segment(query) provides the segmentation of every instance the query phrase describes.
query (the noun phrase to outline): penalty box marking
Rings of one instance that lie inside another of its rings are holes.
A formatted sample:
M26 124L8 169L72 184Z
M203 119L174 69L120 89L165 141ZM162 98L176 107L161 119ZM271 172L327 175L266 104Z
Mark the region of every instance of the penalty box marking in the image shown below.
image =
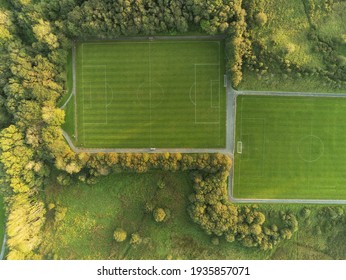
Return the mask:
M210 80L210 100L211 98L210 104L210 108L214 109L218 109L218 121L205 121L203 122L197 121L197 72L196 68L199 66L218 66L218 76L220 79L220 63L196 63L194 64L195 82L194 81L195 89L195 97L194 101L195 109L195 124L216 124L216 125L220 124L220 84L219 86L220 80ZM218 104L217 106L213 106L213 82L217 82L219 90L218 91Z
M238 162L238 168L239 172L238 179L238 187L242 186L241 185L242 169L242 163L245 164L245 162L253 160L264 162L265 154L265 118L241 118L241 136L239 141L242 143L242 153L238 153L241 157ZM243 138L243 137L251 135L249 133L243 134L243 124L246 123L247 121L247 125L244 126L247 127L251 130L251 127L255 124L255 127L261 127L262 139L261 148L262 152L260 155L261 159L252 158L250 153L251 149L245 145L249 145L249 139L248 137L246 142L248 143L244 143ZM261 164L261 166L256 172L251 175L252 178L263 178L264 174L264 164ZM242 157L244 156L244 150L247 155L244 160ZM250 176L247 173L246 177ZM241 109L243 109L243 106L241 106ZM258 125L256 125L257 122Z

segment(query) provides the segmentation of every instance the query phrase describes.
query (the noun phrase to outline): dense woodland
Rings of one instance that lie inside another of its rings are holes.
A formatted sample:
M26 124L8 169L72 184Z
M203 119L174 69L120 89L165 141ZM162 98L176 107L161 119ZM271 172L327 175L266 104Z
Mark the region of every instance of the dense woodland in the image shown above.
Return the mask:
M237 241L248 247L256 246L268 250L281 240L290 238L299 227L295 216L289 213L281 213L277 220L279 224L268 223L264 214L252 206L237 206L229 203L227 197L226 182L231 164L229 157L221 155L137 154L100 154L74 153L63 139L61 127L66 113L56 105L66 95L66 59L73 40L96 38L102 39L123 36L163 34L173 35L186 33L227 34L228 67L234 88L241 82L244 68L264 74L271 70L272 65L284 73L299 75L317 75L336 86L342 85L346 80L346 58L337 54L336 48L346 44L345 38L335 41L323 41L314 31L313 25L314 1L308 0L304 1L311 20L311 40L316 42L316 47L330 67L326 68L307 67L303 68L285 59L285 52L290 52L289 47L280 54L270 52L254 35L253 30L259 29L270 21L270 15L266 14L263 0L140 0L103 0L55 0L51 1L9 0L0 3L0 129L0 161L4 173L2 190L5 194L7 207L8 259L39 259L47 257L39 250L43 239L42 233L49 210L43 194L44 189L56 175L61 186L68 186L71 180L81 180L92 184L97 178L115 171L145 172L154 169L190 171L195 191L190 198L191 204L188 210L192 220L199 224L209 235L222 236L229 242ZM326 11L337 1L324 1Z

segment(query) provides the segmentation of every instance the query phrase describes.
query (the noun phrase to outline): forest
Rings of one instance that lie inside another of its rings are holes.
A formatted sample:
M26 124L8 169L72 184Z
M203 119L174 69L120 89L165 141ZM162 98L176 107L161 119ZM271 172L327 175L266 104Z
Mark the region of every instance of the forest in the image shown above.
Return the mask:
M42 248L45 230L51 225L49 221L60 215L60 211L52 211L45 199L45 189L54 182L66 187L77 181L93 184L101 177L116 172L126 172L143 173L154 170L161 170L173 172L181 171L190 173L192 188L187 211L193 221L201 226L207 234L249 247L256 247L266 250L271 249L283 240L290 239L298 229L298 222L295 214L283 212L268 220L260 210L252 206L232 204L228 202L226 184L232 162L228 156L216 154L187 155L183 154L102 154L74 153L63 138L61 126L64 122L65 113L57 104L67 93L66 73L66 60L74 40L110 39L122 36L146 35L225 34L228 52L228 68L235 89L241 84L245 72L254 72L257 76L273 72L289 76L298 76L303 79L313 76L334 88L345 88L346 74L346 34L326 41L318 32L318 24L314 22L315 14L320 6L327 13L332 11L333 6L345 1L336 1L303 0L310 24L306 40L314 43L315 49L320 55L323 65L302 66L295 62L287 59L287 54L294 53L295 46L287 45L277 51L268 47L266 42L256 37L258 31L270 24L272 14L266 13L266 0L115 0L55 0L51 1L19 0L0 0L0 158L2 173L1 192L5 198L7 218L7 259L46 259L49 255ZM281 44L273 40L272 46Z

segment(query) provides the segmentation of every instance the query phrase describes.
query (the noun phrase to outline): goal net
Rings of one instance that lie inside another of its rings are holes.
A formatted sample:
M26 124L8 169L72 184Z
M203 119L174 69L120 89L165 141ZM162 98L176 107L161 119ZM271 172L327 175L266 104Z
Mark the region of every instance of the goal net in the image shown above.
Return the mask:
M239 141L237 143L237 153L242 154L242 143L243 142Z

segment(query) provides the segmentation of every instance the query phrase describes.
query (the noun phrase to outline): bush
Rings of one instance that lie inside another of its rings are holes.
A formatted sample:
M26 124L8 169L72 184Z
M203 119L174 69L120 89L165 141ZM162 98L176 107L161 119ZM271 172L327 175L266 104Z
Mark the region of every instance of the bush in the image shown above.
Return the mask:
M122 242L126 240L127 236L127 232L121 228L117 228L114 232L114 238L116 242Z
M65 207L57 206L55 209L55 222L58 222L63 221L67 212L67 208Z
M68 186L71 182L71 177L66 173L60 173L57 177L57 179L58 183L62 186Z
M164 209L162 208L156 208L153 213L153 216L156 222L162 222L164 221L166 217L166 213Z
M264 26L267 23L268 19L267 15L263 12L258 12L260 13L256 14L255 19L256 24L260 26Z
M160 180L160 182L159 180L157 184L159 189L161 189L165 188L165 182L162 180Z
M146 202L145 205L145 212L148 213L152 213L155 207L155 205L151 202Z
M290 54L294 52L296 49L296 48L295 44L291 43L288 43L285 47L285 52L286 54Z
M311 214L311 210L309 208L305 207L301 210L301 214L300 212L301 216L305 219L308 218Z
M211 239L211 243L216 246L219 245L219 238L218 237L214 237Z
M137 233L134 233L131 235L130 244L135 245L137 245L141 243L142 241L142 240L141 236Z

